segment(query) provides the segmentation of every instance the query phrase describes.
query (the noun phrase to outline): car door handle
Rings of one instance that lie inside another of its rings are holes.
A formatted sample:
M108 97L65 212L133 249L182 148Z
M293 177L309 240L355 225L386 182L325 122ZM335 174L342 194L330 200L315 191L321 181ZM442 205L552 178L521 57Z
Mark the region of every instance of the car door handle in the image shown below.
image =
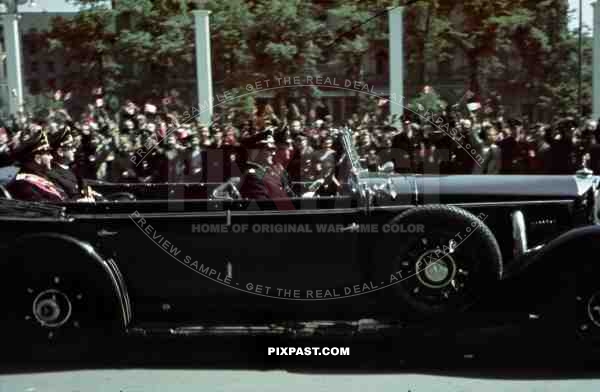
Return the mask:
M101 230L97 232L97 235L101 237L112 236L116 235L119 233L115 231L109 231L105 229L101 229Z
M356 223L352 223L351 225L343 228L342 229L341 231L346 232L358 232L360 228L360 226Z

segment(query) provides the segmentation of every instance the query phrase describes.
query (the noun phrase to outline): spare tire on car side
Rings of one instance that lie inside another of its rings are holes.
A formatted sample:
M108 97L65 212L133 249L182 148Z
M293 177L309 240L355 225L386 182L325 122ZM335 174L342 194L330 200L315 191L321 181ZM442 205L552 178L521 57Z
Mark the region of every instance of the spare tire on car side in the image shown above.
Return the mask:
M399 279L381 292L387 299L394 293L421 315L426 316L449 314L466 310L488 292L492 283L501 279L503 272L502 255L497 241L489 227L485 224L483 215L478 216L458 207L443 205L428 205L413 208L400 214L387 224L396 227L417 227L422 229L406 233L399 229L392 233L386 233L377 243L372 260L374 267L374 278L382 280L394 274Z

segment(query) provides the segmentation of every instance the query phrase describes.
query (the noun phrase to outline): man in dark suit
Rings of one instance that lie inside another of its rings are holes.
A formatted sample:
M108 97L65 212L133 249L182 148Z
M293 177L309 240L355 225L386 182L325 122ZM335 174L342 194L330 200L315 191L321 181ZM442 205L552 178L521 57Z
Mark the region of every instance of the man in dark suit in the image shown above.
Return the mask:
M294 195L285 177L273 169L273 158L275 154L276 147L272 131L266 130L248 137L242 140L242 145L246 150L247 159L245 164L246 168L241 179L240 193L245 198L259 200L263 200L288 199ZM277 208L288 208L292 204L284 202L278 203Z

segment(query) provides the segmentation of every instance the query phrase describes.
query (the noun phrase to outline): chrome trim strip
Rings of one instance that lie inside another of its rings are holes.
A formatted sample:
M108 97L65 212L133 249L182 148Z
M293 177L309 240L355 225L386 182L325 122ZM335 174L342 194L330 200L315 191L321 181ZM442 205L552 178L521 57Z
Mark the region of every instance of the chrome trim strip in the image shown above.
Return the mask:
M525 216L521 210L516 210L511 213L512 233L514 243L513 252L513 260L517 260L521 257L539 251L546 245L542 244L538 245L533 248L528 248L527 239L526 225L525 220Z
M275 210L253 211L231 211L231 216L254 216L277 215L315 215L338 214L356 213L366 209L364 207L358 207L354 208L344 208L316 209L312 209L284 210Z
M532 205L555 204L568 204L573 202L573 200L542 200L538 201L525 201L503 202L484 202L462 203L439 203L439 204L452 206L463 207L490 207L505 206L509 207L511 206L516 207L524 205ZM391 210L402 209L410 207L415 207L415 205L392 205L390 206L379 206L370 208L373 210Z
M375 211L380 210L384 211L387 210L393 211L398 210L404 210L414 208L416 207L416 205L408 204L409 205L405 204L401 205L383 206L377 206L371 207L371 211Z
M74 220L70 216L67 218L62 217L58 218L42 217L31 217L15 216L9 214L0 216L0 221L6 221L13 222L11 221L40 222L70 222Z
M140 216L147 218L181 218L224 217L227 219L229 214L230 217L253 216L277 216L300 215L317 215L340 214L346 214L357 213L365 209L365 207L358 207L354 208L307 209L289 210L240 211L230 210L224 210L216 212L205 211L187 212L178 212L148 213L140 212ZM132 213L119 213L109 214L105 213L97 214L74 214L70 216L76 219L131 219Z
M107 258L103 260L111 267L116 277L118 283L120 287L123 300L123 304L125 308L126 313L125 328L129 325L133 317L133 313L131 301L128 292L124 277L121 272L115 259L111 258Z
M145 213L141 212L139 216L146 218L187 218L210 217L225 217L225 211L214 212L206 211L205 212L175 213L176 212L153 213ZM111 213L88 214L72 214L70 216L76 219L130 219L134 212L129 213L117 213L109 214Z
M527 240L526 227L524 215L520 209L511 213L512 232L513 242L513 255L514 259L518 259L523 255L527 253Z
M414 200L414 204L418 205L419 204L419 196L418 185L415 177L412 177L412 181L414 189L414 195L415 199Z
M496 202L484 202L462 203L440 203L443 204L455 206L478 207L484 207L507 206L535 205L552 204L569 204L575 201L571 199L559 199L557 200L532 200L518 201Z

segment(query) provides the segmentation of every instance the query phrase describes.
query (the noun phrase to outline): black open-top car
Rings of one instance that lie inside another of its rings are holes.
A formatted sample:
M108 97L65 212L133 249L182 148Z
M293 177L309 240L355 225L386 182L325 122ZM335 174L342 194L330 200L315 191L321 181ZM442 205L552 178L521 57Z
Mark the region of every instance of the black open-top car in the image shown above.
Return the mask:
M569 176L519 176L472 175L438 176L364 172L347 133L339 136L343 157L337 165L335 197L321 191L329 181L293 184L303 195L283 200L247 200L240 198L237 178L221 183L116 184L94 183L96 192L121 196L93 203L69 202L49 204L13 200L5 188L0 195L0 258L5 317L2 329L22 331L20 335L54 342L100 331L108 336L165 334L180 336L226 333L279 334L336 330L341 324L356 332L366 325L357 320L372 320L371 325L434 325L456 326L558 320L565 339L592 339L600 337L600 284L595 278L600 270L595 258L600 242L600 229L597 225L598 179L587 172ZM17 171L3 169L4 183Z

